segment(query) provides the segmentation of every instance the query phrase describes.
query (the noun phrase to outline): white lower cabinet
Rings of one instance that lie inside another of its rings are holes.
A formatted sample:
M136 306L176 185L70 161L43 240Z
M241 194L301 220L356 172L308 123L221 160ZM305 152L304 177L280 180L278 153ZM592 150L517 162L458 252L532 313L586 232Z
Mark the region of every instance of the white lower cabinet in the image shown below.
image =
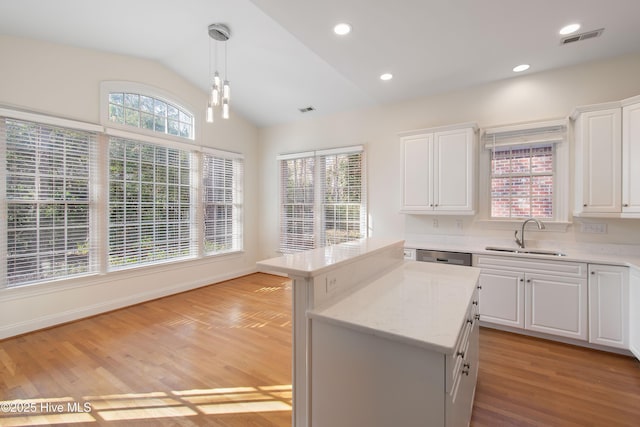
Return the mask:
M581 340L588 340L587 310L588 305L587 286L587 264L583 263L526 259L521 258L484 255L474 255L474 266L482 268L480 279L479 309L481 321Z
M629 267L589 264L589 342L619 348L628 348L629 326Z
M364 331L316 318L312 318L311 389L311 416L308 425L315 427L352 427L356 426L377 427L399 426L408 427L468 427L471 419L479 362L479 323L477 319L477 292L467 308L466 319L459 332L454 351L450 353L424 347L416 343L404 342L370 331Z
M632 268L630 272L629 291L629 341L629 350L640 360L640 269Z
M479 365L479 323L475 318L478 311L474 311L473 319L472 323L468 325L468 334L465 334L462 342L465 348L463 354L457 353L454 356L454 360L448 359L446 369L448 374L453 369L453 379L451 389L446 396L445 403L445 426L449 427L460 426L468 426L471 418Z
M587 306L588 299L587 282L586 278L556 276L536 273L525 273L525 329L582 340L587 340Z
M507 271L483 268L479 281L481 287L480 298L480 305L479 309L482 320L497 324L519 328L524 328L524 314L525 310L524 289L524 273L515 271Z

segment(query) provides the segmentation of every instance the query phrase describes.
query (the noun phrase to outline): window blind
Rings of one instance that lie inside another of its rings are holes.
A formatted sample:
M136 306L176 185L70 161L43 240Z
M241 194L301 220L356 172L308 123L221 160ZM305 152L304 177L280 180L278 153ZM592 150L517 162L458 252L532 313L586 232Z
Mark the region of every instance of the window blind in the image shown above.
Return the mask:
M548 145L563 142L566 137L566 120L553 120L555 121L537 122L483 129L483 141L485 149L493 149L499 147L516 147Z
M315 248L315 227L314 223L315 193L315 157L302 157L300 158L284 159L280 161L281 199L280 216L280 252L288 253Z
M366 174L364 149L360 146L335 149L279 156L280 168L281 213L280 218L280 251L286 253L311 249L356 239L366 236L367 203L366 192Z
M109 265L110 269L117 269L196 256L197 246L195 236L194 194L195 188L192 183L192 155L189 151L171 148L119 137L109 137L109 227L109 243L108 247Z
M0 136L3 178L1 187L3 204L2 211L6 213L6 232L2 237L6 253L3 276L8 287L36 282L80 275L95 272L97 268L97 258L91 230L93 204L90 180L96 171L95 154L97 137L94 132L20 120L4 118L0 120Z
M365 235L366 219L366 190L364 169L364 152L359 152L325 155L320 157L321 187L321 192L323 196L321 238L324 246L361 238Z
M219 151L205 151L203 158L204 232L204 253L210 255L243 250L243 187L244 165L243 157L238 154Z

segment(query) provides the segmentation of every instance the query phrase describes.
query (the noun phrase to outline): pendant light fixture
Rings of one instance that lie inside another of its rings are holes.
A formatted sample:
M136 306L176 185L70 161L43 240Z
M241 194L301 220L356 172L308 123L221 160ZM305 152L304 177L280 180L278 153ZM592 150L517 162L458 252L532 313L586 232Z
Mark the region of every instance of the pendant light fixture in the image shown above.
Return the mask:
M228 26L219 23L209 25L208 32L210 38L209 43L209 75L211 75L211 40L214 40L214 72L212 79L209 99L206 114L206 121L210 123L214 122L214 114L217 107L221 107L221 115L223 119L229 119L229 113L230 89L228 78L227 69L227 50L226 43L224 43L224 81L220 76L218 69L218 42L225 42L229 39L231 34Z

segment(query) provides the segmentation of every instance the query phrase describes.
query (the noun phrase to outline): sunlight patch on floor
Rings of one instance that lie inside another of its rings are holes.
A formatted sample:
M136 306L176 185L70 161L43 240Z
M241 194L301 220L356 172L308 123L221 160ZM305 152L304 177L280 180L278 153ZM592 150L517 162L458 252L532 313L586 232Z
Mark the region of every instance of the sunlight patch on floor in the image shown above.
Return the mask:
M292 411L292 386L288 384L250 387L240 387L184 390L167 392L131 393L91 396L85 396L79 401L71 397L26 399L7 401L0 401L0 425L7 426L88 423L102 421L111 422L128 420L194 416L199 414L212 415L285 411Z

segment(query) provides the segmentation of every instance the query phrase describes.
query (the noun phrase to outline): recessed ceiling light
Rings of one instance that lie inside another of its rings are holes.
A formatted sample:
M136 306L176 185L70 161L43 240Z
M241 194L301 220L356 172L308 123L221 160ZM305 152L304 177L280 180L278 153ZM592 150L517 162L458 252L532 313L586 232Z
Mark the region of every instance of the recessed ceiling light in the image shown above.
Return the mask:
M576 24L571 24L566 26L562 28L559 32L560 35L566 35L571 34L575 32L580 28L580 24Z
M334 33L338 35L346 35L350 33L352 29L351 25L350 25L346 23L340 23L334 26Z
M530 68L530 65L528 64L522 64L513 68L513 71L516 72L522 72Z
M381 75L380 74L380 79L384 81L392 80L393 76L391 73L385 73Z

